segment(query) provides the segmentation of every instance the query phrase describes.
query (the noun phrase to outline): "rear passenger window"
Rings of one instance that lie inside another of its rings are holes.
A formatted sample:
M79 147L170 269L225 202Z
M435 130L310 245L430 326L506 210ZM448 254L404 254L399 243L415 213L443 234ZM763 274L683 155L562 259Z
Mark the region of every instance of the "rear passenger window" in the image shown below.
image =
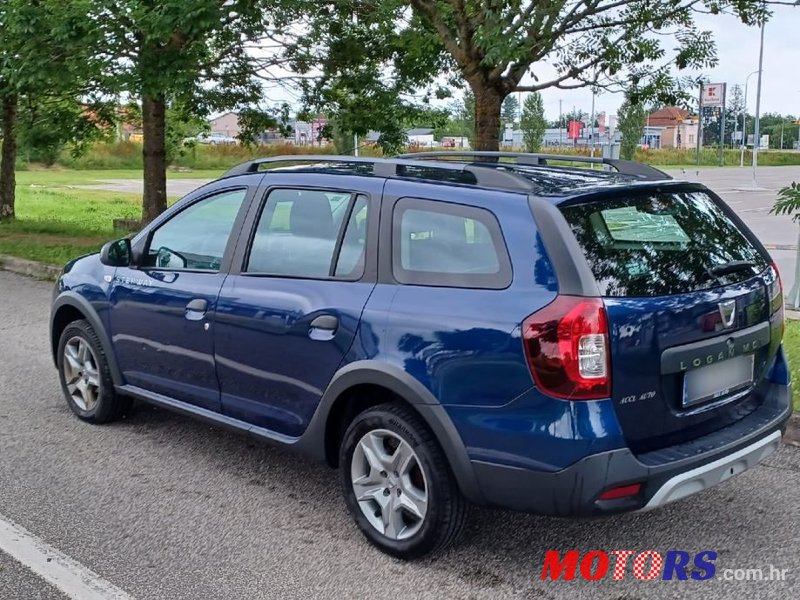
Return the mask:
M309 278L330 278L358 279L363 275L368 204L366 196L356 196L347 192L293 189L276 189L269 194L258 223L250 250L246 272L269 275Z
M394 208L393 230L393 269L395 278L401 283L422 285L500 289L507 287L511 281L511 267L497 220L491 212L478 208L449 203L406 198L398 201Z

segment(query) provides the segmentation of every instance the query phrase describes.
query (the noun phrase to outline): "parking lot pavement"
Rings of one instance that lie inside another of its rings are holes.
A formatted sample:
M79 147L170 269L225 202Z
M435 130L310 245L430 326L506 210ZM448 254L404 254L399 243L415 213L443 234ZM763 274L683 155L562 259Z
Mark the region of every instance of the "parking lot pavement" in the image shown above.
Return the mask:
M6 554L0 551L0 598L4 599L37 600L69 600L67 596Z
M492 598L784 598L796 596L796 579L800 573L800 449L784 447L766 463L705 493L653 512L582 521L560 520L499 511L475 510L464 540L441 556L409 564L386 557L368 546L347 515L339 491L336 471L202 423L148 407L140 407L127 419L111 426L90 426L75 419L62 399L48 348L47 327L51 285L0 271L0 358L0 514L138 599L177 599L340 598ZM545 550L654 550L717 551L717 570L774 567L787 570L788 581L636 581L630 568L624 581L540 581ZM19 566L0 555L0 598L57 598L59 594Z

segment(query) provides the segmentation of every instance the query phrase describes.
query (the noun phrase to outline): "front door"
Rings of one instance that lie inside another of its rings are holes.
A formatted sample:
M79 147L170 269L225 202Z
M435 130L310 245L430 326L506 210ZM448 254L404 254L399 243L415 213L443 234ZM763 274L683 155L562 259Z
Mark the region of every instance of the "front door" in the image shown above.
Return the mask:
M377 236L377 208L383 181L328 175L338 186L313 188L297 186L298 176L271 174L272 185L259 211L249 247L242 253L239 274L234 267L223 285L218 304L215 343L215 356L225 414L289 436L299 436L305 429L327 385L353 345L357 334L361 313L375 285L376 255L366 250ZM349 190L347 181L359 187Z
M118 269L115 273L110 293L110 326L117 359L126 383L216 411L220 409L219 392L213 356L213 328L216 303L225 275L220 269L234 224L246 195L246 189L228 189L210 194L189 205L159 226L151 234L140 267Z

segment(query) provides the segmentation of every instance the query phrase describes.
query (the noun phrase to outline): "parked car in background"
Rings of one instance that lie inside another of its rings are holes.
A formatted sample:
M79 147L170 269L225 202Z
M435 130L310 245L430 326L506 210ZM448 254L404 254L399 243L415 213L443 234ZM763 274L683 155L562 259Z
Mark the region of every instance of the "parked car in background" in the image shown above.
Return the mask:
M296 156L249 161L185 197L132 238L109 242L101 252L71 261L57 280L52 310L50 343L66 401L79 418L101 424L121 417L133 398L210 421L317 458L339 469L345 505L368 540L391 555L410 559L446 547L462 530L470 503L565 517L592 516L655 508L706 489L748 469L777 449L792 408L790 378L783 345L783 296L778 271L764 247L717 195L700 184L674 180L652 167L629 161L541 155L450 151L412 154L394 159ZM561 167L565 159L613 168L617 172Z
M208 132L206 133L202 133L192 138L188 138L187 141L193 141L200 144L211 145L237 145L239 142L237 138L229 136L219 132Z

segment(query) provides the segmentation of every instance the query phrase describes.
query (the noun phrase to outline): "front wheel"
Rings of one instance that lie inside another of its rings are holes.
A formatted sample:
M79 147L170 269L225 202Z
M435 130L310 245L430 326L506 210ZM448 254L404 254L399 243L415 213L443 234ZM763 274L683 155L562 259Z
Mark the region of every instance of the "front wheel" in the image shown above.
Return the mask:
M346 431L340 449L340 462L343 491L348 508L367 539L383 551L399 558L411 559L442 549L457 539L466 520L467 504L459 490L446 459L435 438L421 418L411 410L399 404L384 404L364 411L356 417Z
M115 391L107 359L97 335L91 325L84 319L69 324L64 330L59 340L58 353L58 365L61 387L70 408L77 416L86 421L97 423L106 423L117 419L123 415L131 405L130 398L120 397Z

